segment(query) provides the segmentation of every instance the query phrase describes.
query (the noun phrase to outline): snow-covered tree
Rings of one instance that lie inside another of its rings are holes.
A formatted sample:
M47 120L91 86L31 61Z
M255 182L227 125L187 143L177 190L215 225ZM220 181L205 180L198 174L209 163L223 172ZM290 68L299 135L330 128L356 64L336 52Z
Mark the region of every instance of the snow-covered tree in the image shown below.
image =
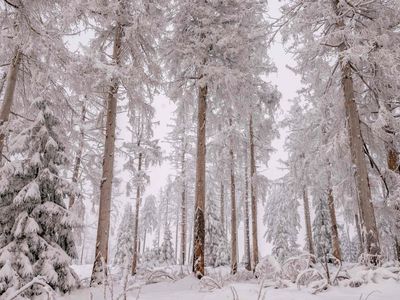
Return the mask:
M118 228L117 237L115 258L114 259L113 264L124 268L130 265L132 261L133 251L133 238L134 216L131 204L127 204L124 209L124 213L123 214L122 219Z
M147 233L152 233L156 228L159 221L157 218L157 216L156 197L154 195L150 195L145 198L143 207L142 208L140 216L140 222L143 234L142 233L143 239L143 243L142 247L144 252L146 249L146 237Z
M87 21L95 33L95 37L91 40L90 47L86 53L88 64L94 66L95 79L91 85L94 90L100 90L106 106L106 131L104 147L102 180L100 186L100 197L99 218L97 231L96 254L91 282L93 286L103 282L102 274L105 269L102 262L107 263L110 226L110 213L115 149L117 111L119 106L117 100L125 99L129 102L128 111L134 114L134 108L148 105L148 102L154 94L160 75L160 66L157 62L156 47L156 42L163 27L161 23L162 12L160 8L160 1L136 1L124 0L116 1L90 1L83 3L83 12L88 13ZM136 268L136 263L132 263L132 268Z
M289 257L298 253L297 237L300 225L300 218L298 210L299 202L290 191L290 182L286 176L273 183L268 194L264 217L264 222L267 229L265 235L267 242L273 243L272 253L281 263Z
M207 202L208 203L206 211L206 228L205 249L205 253L206 265L212 267L216 267L229 264L230 260L230 252L226 235L223 224L223 220L220 219L219 211L220 211L216 201L219 198L208 197Z
M173 264L175 263L174 250L172 242L172 234L171 232L169 223L167 223L164 227L164 231L163 240L160 249L160 256L159 258L161 263Z
M170 31L166 36L164 45L166 49L165 61L172 84L169 93L172 99L183 98L194 98L197 94L197 117L198 121L196 175L194 249L193 271L200 279L204 274L204 260L206 177L206 137L207 119L211 110L226 111L228 114L218 116L224 118L226 123L238 113L248 118L250 105L242 105L253 98L258 101L257 93L266 86L260 76L267 74L271 67L266 63L267 25L264 18L265 2L251 0L241 1L207 1L199 0L193 1L181 0L172 2Z
M399 7L396 1L342 1L338 0L305 2L299 1L285 1L282 11L284 16L277 22L277 26L283 29L283 36L290 50L294 52L297 65L294 69L300 74L307 85L308 97L318 98L322 107L321 118L325 121L336 120L333 131L327 127L325 132L329 138L336 137L330 145L331 150L338 147L346 148L352 163L349 172L354 181L354 192L351 198L356 204L354 213L360 214L364 253L370 256L372 263L376 263L380 253L379 239L374 204L381 200L375 183L379 167L369 153L378 152L376 148L382 148L382 141L393 145L393 136L389 137L395 121L391 110L396 106L393 101L396 97L393 93L398 93L398 84L391 84L392 78L398 78L398 70L394 71L388 64L393 65L396 56L392 41L398 39ZM336 161L329 161L333 168L329 173L345 175L341 172L336 172ZM339 128L346 128L344 139L340 139ZM384 155L379 155L378 163ZM334 118L329 114L335 112ZM339 243L334 242L334 248ZM332 222L332 229L336 226ZM333 236L338 235L333 231Z
M49 101L44 98L36 98L32 108L36 116L33 122L13 139L10 146L11 161L6 163L0 170L0 198L2 203L0 213L0 295L6 295L22 286L38 276L43 276L52 288L62 292L67 292L77 286L77 277L70 266L72 258L76 257L76 251L73 239L72 231L78 224L71 212L67 210L65 202L73 193L73 189L66 179L61 176L60 168L67 163L64 147L60 140L60 122L52 111ZM25 292L26 297L30 298L39 291L34 287Z
M328 255L332 253L332 246L330 226L329 213L328 205L326 196L319 199L315 199L316 204L315 207L315 217L313 223L313 238L315 245L316 256L323 259L327 258L327 254Z

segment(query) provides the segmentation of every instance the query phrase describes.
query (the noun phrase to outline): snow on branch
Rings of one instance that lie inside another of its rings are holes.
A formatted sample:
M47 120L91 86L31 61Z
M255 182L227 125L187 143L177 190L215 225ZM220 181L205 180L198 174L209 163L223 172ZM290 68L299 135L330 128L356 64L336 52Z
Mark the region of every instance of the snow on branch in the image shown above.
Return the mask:
M55 300L56 298L56 294L52 288L48 285L44 277L40 276L36 277L31 281L26 284L9 296L4 300L11 300L16 299L17 295L18 296L36 284L42 286L43 290L47 293L48 297L47 299L50 300Z

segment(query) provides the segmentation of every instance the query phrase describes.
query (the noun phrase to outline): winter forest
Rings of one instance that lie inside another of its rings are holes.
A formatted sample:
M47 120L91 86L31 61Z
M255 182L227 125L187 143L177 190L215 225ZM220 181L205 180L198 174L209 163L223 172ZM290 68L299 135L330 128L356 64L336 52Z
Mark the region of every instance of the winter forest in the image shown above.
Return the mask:
M400 279L400 0L0 0L0 299L125 300L173 300L177 299L206 300L352 299L357 300L399 299Z

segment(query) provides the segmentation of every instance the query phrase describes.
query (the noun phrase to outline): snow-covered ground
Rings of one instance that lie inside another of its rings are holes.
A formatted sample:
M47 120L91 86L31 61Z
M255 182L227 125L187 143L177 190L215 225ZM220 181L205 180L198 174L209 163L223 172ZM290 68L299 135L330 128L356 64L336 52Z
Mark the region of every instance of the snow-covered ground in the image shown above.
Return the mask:
M175 281L167 280L161 282L150 284L132 283L135 287L126 294L128 300L207 300L256 300L260 299L265 300L351 300L395 300L400 299L400 283L392 279L382 280L377 284L369 283L357 288L345 287L329 287L328 290L313 296L307 288L299 289L295 286L280 289L266 288L262 290L262 295L259 299L260 286L256 280L226 284L220 289L215 289L211 291L205 289L197 279L192 276L187 276L183 278ZM105 299L110 300L117 300L121 293L120 285L118 282L114 282L112 290L112 297L109 289L104 292L104 287L92 288L84 288L59 298L61 300L84 300L88 299L101 300ZM91 266L78 266L74 268L82 278L86 278L90 276ZM125 299L121 296L118 300Z

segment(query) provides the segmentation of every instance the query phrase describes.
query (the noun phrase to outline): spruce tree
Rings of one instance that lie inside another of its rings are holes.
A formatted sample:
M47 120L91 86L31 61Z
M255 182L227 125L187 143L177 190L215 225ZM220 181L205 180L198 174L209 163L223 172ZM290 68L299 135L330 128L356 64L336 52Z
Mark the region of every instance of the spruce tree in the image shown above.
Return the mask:
M227 239L224 231L223 222L218 215L220 210L213 199L208 198L208 206L206 210L206 225L205 248L205 253L206 265L212 267L217 267L223 265L228 265L230 261L230 251Z
M38 276L43 276L49 285L54 289L61 292L67 292L77 286L77 277L70 267L71 259L76 257L75 245L73 240L72 229L78 225L71 212L67 210L65 200L74 193L71 185L60 175L60 168L68 162L58 132L59 120L53 113L47 100L39 98L34 101L33 106L36 116L34 121L17 135L10 145L11 161L4 164L0 171L0 200L1 204L0 213L0 296L5 297ZM35 294L40 293L36 285L24 293L25 297L30 298Z
M169 264L173 264L174 262L174 251L172 243L172 235L169 227L170 227L169 223L165 226L164 231L164 236L160 251L160 261Z
M118 265L125 268L128 264L130 268L133 255L133 238L134 216L131 204L127 204L125 207L123 217L118 229L116 251L114 261L114 265Z
M326 255L330 254L332 249L331 234L330 230L329 213L327 199L321 197L317 202L315 209L315 218L313 224L313 235L316 248L315 247L316 252L316 256L324 259Z

